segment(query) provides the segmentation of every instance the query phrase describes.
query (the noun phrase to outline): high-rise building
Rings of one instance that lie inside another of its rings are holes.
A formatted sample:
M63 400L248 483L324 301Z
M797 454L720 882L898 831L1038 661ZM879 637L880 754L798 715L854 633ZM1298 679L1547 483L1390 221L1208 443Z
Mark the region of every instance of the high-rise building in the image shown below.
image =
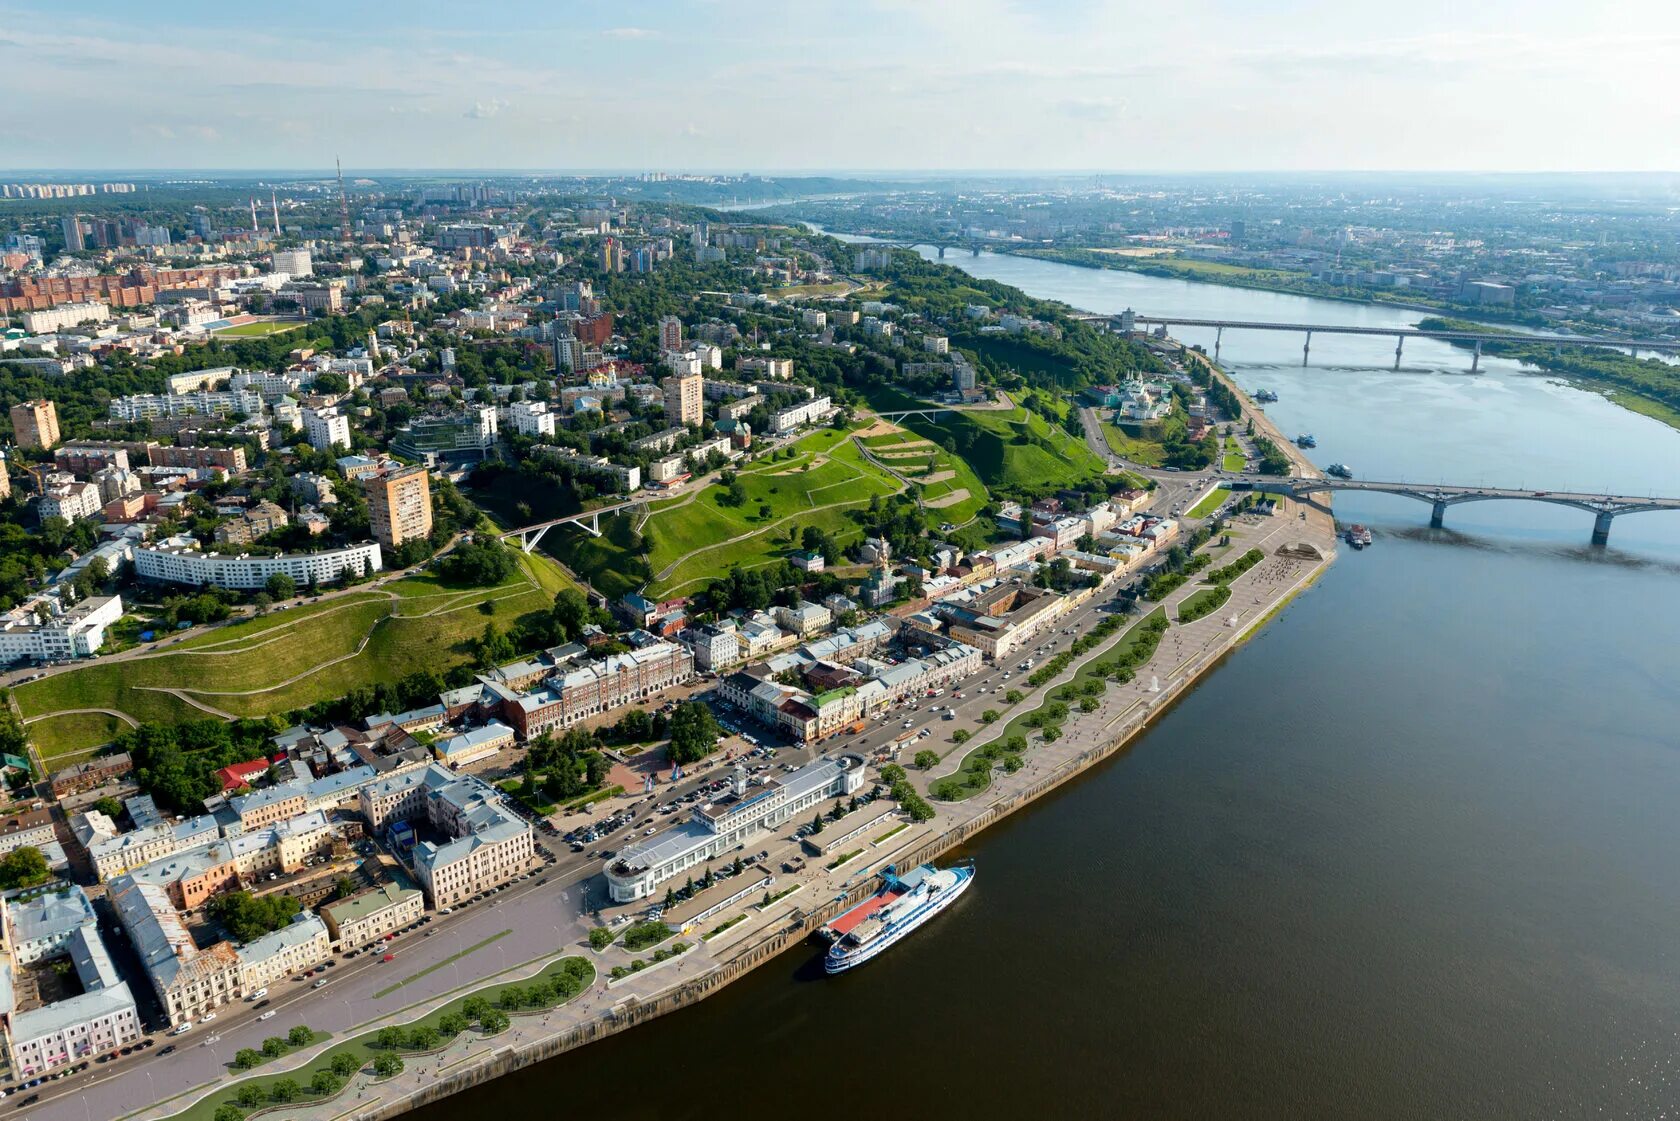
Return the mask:
M311 252L306 249L290 249L288 250L276 250L273 254L273 272L282 273L295 277L313 276Z
M662 351L678 351L682 349L683 335L683 326L680 318L674 315L662 317L658 322L659 337L659 346Z
M381 475L365 478L362 483L368 499L370 525L374 536L383 546L394 548L410 540L427 538L432 530L432 509L428 471L425 467L412 466Z
M10 417L16 442L21 447L37 447L49 450L58 443L60 436L56 407L53 401L45 399L21 402L10 409Z
M84 250L86 246L81 223L79 218L75 216L67 216L62 221L62 226L67 252L78 252Z
M320 410L304 409L302 418L307 441L314 449L326 451L339 446L348 448L351 443L349 419L334 407Z
M698 374L666 377L662 384L667 423L673 425L701 425L704 414L704 377Z

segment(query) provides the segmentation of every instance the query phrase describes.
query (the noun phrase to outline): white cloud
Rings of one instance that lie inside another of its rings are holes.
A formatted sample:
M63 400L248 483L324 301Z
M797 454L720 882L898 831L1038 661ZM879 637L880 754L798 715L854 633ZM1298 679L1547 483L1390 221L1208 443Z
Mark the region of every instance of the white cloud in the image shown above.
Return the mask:
M485 119L493 117L509 106L509 102L501 98L493 98L487 101L478 101L464 114L468 119Z
M660 34L656 31L650 29L635 27L619 27L605 30L601 33L603 37L621 40L635 40L655 38Z

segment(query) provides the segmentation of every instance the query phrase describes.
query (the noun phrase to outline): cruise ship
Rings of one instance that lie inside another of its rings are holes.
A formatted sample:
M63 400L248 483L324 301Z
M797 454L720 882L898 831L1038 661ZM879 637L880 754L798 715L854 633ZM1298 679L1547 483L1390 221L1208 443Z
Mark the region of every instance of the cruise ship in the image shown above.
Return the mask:
M1309 433L1298 434L1295 441L1301 448L1311 448L1316 447L1317 443L1315 436Z
M941 870L927 863L899 877L890 866L882 872L882 885L876 893L843 913L822 928L822 934L832 942L823 962L827 974L842 973L878 956L947 907L973 883L974 870L972 863Z
M1254 396L1254 401L1261 403L1271 403L1278 401L1278 395L1273 391L1269 389L1260 389Z
M1354 549L1359 550L1371 545L1373 541L1373 536L1370 530L1362 524L1354 523L1346 532L1346 540Z

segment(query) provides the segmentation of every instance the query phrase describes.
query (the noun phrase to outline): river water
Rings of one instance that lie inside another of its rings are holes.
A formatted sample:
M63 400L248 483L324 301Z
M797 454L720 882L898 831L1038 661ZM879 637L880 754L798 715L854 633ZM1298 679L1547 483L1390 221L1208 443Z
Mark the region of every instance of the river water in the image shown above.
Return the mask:
M1396 497L1338 495L1338 514L1373 526L1376 547L1344 554L1322 579L1120 756L977 839L978 884L954 910L864 971L831 981L817 976L814 951L789 953L697 1007L431 1108L425 1118L574 1112L622 1119L743 1117L980 1119L1032 1117L1219 1118L1658 1118L1680 1113L1680 760L1674 635L1680 634L1680 513L1618 518L1607 550L1588 547L1591 515L1529 502L1454 506L1442 531L1427 530L1428 507ZM1297 336L1226 332L1221 354L1243 385L1280 394L1270 411L1286 432L1314 431L1319 462L1346 461L1363 477L1665 493L1680 491L1680 434L1589 394L1491 359L1472 377L1467 354L1413 340L1396 374L1391 340L1319 336L1304 370ZM1411 313L986 255L946 263L1095 311L1404 326Z

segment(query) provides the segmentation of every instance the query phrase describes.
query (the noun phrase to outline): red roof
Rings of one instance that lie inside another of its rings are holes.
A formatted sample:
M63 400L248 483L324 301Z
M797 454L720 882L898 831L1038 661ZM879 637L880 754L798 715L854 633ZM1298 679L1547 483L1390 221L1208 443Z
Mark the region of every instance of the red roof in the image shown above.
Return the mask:
M249 762L234 764L220 769L217 773L222 783L223 793L229 792L250 783L252 779L265 773L271 764L266 760L260 758ZM284 756L277 756L275 762L280 761Z

